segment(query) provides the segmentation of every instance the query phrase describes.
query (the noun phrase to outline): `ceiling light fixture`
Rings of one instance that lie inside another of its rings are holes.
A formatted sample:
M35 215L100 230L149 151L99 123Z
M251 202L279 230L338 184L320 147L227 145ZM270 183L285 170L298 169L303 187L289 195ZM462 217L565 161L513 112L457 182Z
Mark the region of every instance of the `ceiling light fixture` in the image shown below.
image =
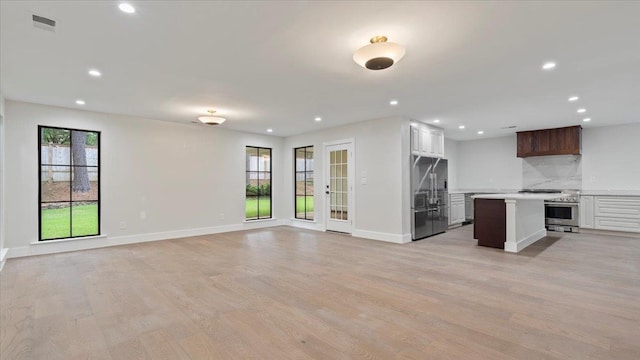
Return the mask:
M266 132L272 133L273 131L274 130L270 128L266 130L268 131Z
M465 129L465 126L463 125L461 125L457 128L461 129Z
M101 77L101 73L100 71L95 69L92 69L88 71L89 75L93 76L94 77Z
M198 117L198 120L204 124L209 125L219 125L225 122L227 120L226 119L222 117L215 116L213 115L217 112L214 110L207 110L210 115L206 116L202 116Z
M480 135L484 134L484 131L481 130L476 133Z
M555 68L556 67L556 63L554 62L547 62L543 64L542 69L545 70L551 70Z
M398 100L392 100L388 103L392 106L394 106L398 105Z
M569 97L568 101L571 102L577 101L580 98L577 96L572 96L570 97Z
M591 118L584 118L583 120L584 122L588 122L591 121Z
M74 102L78 105L85 105L85 101L80 99L79 99Z
M440 120L438 119L433 120L434 123L440 123Z
M370 39L370 44L360 48L353 54L353 60L359 65L371 70L380 70L388 68L402 59L406 51L401 45L386 41L388 40L386 36L376 36Z
M317 122L319 122L323 119L320 117L315 117L315 119L313 119Z
M135 13L135 8L131 5L127 3L122 3L120 4L119 5L119 9L124 12L130 14Z
M585 113L586 111L586 109L582 108L581 108L577 110L577 113Z

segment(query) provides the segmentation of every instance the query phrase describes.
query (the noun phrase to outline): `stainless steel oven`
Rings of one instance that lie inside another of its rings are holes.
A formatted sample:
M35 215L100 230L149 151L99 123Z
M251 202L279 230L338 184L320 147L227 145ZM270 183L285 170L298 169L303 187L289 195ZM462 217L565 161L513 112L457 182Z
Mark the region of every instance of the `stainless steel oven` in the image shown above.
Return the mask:
M579 220L579 207L578 203L568 202L563 202L547 201L545 204L545 224L548 230L567 232L578 232Z

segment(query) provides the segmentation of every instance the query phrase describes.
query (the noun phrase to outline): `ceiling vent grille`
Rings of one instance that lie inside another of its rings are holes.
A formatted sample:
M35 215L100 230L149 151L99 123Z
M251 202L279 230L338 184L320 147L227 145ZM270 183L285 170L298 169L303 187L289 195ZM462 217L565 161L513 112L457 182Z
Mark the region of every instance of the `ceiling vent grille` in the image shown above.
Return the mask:
M55 31L56 21L51 19L40 16L34 14L32 17L34 27L53 32Z

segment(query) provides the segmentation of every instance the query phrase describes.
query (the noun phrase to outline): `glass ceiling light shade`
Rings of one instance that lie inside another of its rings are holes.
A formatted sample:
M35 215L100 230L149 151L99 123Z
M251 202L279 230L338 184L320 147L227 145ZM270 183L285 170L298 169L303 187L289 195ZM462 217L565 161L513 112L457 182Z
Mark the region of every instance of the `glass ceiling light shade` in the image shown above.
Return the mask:
M371 70L380 70L385 69L400 61L405 54L405 48L398 44L390 42L387 42L387 38L384 36L377 36L370 39L371 43L357 50L353 56L353 60L359 65Z
M226 120L227 119L220 117L216 116L212 116L217 112L214 110L209 110L207 111L211 114L208 116L202 116L198 117L198 120L204 124L209 125L219 125L225 122Z

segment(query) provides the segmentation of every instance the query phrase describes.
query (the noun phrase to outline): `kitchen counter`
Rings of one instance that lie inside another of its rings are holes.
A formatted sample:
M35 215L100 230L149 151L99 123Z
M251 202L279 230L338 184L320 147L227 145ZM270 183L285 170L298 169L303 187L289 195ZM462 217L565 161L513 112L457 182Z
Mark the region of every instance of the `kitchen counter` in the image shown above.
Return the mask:
M567 197L572 196L568 194L552 193L553 194L542 193L500 193L498 194L483 194L473 195L472 198L487 199L524 200L549 200Z
M640 196L640 190L581 190L579 195L588 196Z
M545 210L544 201L569 196L560 194L502 193L504 194L482 194L473 196L475 209L474 224L474 238L478 241L478 245L504 249L505 252L518 252L540 239L546 237L547 233L545 226Z

